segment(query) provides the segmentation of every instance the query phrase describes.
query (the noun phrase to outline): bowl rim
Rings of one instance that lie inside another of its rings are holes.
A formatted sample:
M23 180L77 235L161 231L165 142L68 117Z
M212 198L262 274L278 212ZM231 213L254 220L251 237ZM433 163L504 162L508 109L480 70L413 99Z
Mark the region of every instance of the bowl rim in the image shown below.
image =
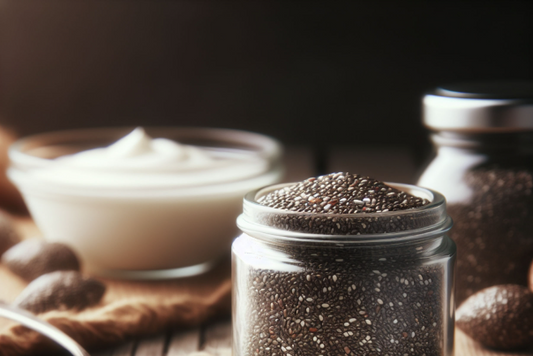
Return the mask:
M151 137L172 137L176 139L199 140L205 144L209 141L212 145L206 147L229 147L236 150L253 154L266 161L267 167L262 173L242 179L205 185L193 186L184 186L150 187L148 192L142 192L143 189L133 188L101 188L73 186L66 187L60 184L49 183L36 185L32 183L32 177L28 170L45 168L52 164L52 159L35 156L28 152L39 147L67 145L73 145L85 142L105 142L109 144L122 137L136 128L136 126L87 128L63 130L40 133L20 138L9 147L8 154L10 161L10 166L7 172L9 178L23 191L30 189L32 193L70 196L101 197L151 197L200 196L214 194L224 188L222 193L232 194L236 191L246 191L265 185L273 183L281 177L282 171L280 162L283 150L279 141L267 135L241 130L222 128L165 126L151 126L143 127ZM95 145L94 147L103 147L106 145ZM213 145L219 142L219 146Z

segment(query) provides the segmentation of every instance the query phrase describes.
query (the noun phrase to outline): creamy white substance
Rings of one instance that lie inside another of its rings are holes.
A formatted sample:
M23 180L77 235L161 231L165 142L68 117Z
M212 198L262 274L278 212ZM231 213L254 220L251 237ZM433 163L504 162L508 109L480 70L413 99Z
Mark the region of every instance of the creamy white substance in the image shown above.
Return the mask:
M180 144L169 139L149 137L142 128L136 128L133 132L107 147L93 149L57 158L45 169L38 169L33 173L45 181L73 186L113 188L182 187L218 184L242 180L262 174L269 169L269 163L248 152L228 149L204 148Z

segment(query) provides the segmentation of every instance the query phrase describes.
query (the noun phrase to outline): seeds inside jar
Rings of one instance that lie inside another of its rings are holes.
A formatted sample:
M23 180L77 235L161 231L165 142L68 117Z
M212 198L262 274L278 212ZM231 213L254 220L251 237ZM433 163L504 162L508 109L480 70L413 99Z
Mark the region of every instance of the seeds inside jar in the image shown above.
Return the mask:
M246 280L239 305L247 319L241 336L240 354L248 356L314 355L444 355L447 336L445 298L449 294L443 262L421 261L427 246L422 243L407 247L369 248L348 248L342 244L332 247L312 243L306 246L295 244L280 245L274 249L288 261L294 261L289 265L251 265L247 267ZM304 181L270 193L258 199L259 204L278 210L276 214L265 215L263 224L279 229L321 235L353 235L395 232L417 229L419 222L409 214L383 219L387 212L417 209L429 204L428 200L396 189L374 179L348 173L335 173Z
M376 218L375 214L363 217L359 214L383 213L412 209L427 205L429 201L394 188L372 178L348 173L336 173L314 178L310 178L294 185L277 190L258 199L261 205L294 213L305 213L303 214L272 214L264 224L287 230L316 234L351 235L396 232L417 228L418 221L408 216L388 219ZM359 213L358 217L346 216Z

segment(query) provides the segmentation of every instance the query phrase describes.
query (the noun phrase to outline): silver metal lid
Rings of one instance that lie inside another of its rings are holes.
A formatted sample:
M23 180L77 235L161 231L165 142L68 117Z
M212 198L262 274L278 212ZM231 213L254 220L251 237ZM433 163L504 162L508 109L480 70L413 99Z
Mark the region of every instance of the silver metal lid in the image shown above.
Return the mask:
M453 84L439 87L425 95L423 99L423 123L432 130L471 132L508 132L533 130L533 82L523 81L516 81L512 82L480 82Z

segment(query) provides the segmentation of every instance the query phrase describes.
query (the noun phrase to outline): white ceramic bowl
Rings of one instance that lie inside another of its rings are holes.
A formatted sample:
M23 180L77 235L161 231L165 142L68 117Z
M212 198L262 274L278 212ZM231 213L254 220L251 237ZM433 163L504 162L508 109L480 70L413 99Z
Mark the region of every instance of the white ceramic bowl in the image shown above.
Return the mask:
M179 186L136 189L126 187L117 189L77 188L57 182L44 181L36 172L48 169L55 158L93 148L107 146L130 132L133 128L100 128L53 132L26 137L13 144L9 152L11 164L7 174L20 190L36 223L48 241L61 242L70 245L80 256L85 270L93 274L121 278L158 279L193 275L209 269L220 258L230 251L231 242L238 232L235 221L242 209L242 198L246 192L280 181L282 171L280 166L281 146L277 141L262 135L237 130L194 128L149 128L145 131L152 137L164 137L185 144L244 152L267 162L267 169L259 175L236 181L184 188Z

